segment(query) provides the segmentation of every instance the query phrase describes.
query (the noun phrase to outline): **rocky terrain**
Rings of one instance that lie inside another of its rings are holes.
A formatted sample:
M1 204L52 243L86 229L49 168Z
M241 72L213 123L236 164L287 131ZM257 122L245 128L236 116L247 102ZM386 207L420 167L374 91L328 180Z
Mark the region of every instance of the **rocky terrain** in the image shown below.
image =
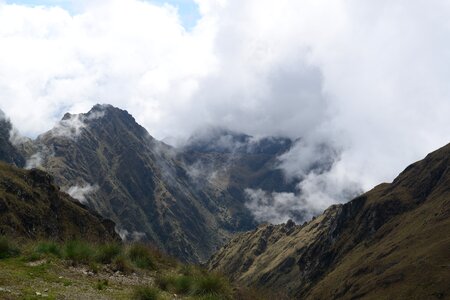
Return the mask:
M430 154L424 159L408 167L390 184L385 183L343 205L334 205L310 222L300 225L290 222L280 225L262 225L253 231L238 235L214 255L207 264L209 269L227 274L234 282L271 290L285 290L292 299L445 299L450 297L450 251L450 144Z
M183 148L176 149L155 139L125 111L108 105L96 105L89 113L76 115L67 114L53 129L34 140L21 145L28 167L39 167L52 174L61 188L104 217L113 220L117 225L116 229L124 239L148 241L167 252L185 261L197 262L204 261L230 238L233 233L254 229L257 225L251 213L245 205L246 199L244 191L248 187L262 187L275 190L289 190L295 186L284 183L281 170L274 170L277 155L288 150L292 142L287 139L266 139L255 142L248 136L240 136L226 132L210 136L207 140L200 138L191 139Z

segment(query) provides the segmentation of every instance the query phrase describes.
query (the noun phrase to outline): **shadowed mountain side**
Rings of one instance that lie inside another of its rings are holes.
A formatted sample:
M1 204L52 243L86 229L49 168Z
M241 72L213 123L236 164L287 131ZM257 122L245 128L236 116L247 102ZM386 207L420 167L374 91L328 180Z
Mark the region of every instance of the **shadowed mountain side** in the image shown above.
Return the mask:
M299 226L290 222L279 226L263 225L253 231L238 235L214 255L208 262L208 269L223 272L236 282L278 290L286 290L293 299L387 299L442 299L450 297L450 270L448 264L450 260L450 167L450 144L430 154L424 159L410 166L390 184L382 184L346 204L333 206L309 223Z
M0 160L8 163L13 164L19 167L25 166L25 159L15 147L11 144L10 139L10 135L12 128L10 121L5 117L4 113L0 109Z
M59 191L59 188L55 185L51 176L41 170L23 170L0 162L0 235L5 235L13 237L21 237L31 239L50 239L62 241L73 239L82 239L94 242L102 242L119 240L119 236L114 232L114 223L90 212L82 205L68 195Z

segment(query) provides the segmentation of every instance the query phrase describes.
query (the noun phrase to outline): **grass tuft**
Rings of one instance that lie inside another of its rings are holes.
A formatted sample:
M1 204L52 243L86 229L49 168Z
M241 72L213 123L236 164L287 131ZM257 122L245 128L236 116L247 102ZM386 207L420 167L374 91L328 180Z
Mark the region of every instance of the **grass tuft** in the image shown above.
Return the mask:
M2 259L16 256L20 254L20 250L6 237L2 236L0 236L0 259Z
M130 262L128 258L125 255L121 254L117 256L116 256L112 262L111 267L113 271L119 271L125 274L128 274L132 272L133 271L133 267Z
M96 289L99 290L103 290L107 288L109 284L108 280L106 279L102 279L104 280L98 280L95 286Z
M138 268L154 270L156 269L156 266L153 259L152 252L150 248L142 244L132 244L128 252L128 255L130 259Z
M87 264L91 263L94 259L94 255L95 253L92 247L92 246L85 242L76 240L75 240L68 242L65 246L65 251L64 255L66 259L70 260L75 264Z
M193 283L193 287L192 292L193 295L221 295L225 296L231 294L231 289L228 283L224 278L217 275L211 274L213 275L207 275L199 277L196 277Z
M159 295L159 290L155 288L143 286L144 287L139 287L135 289L132 299L135 300L156 300L160 298Z
M102 245L98 248L96 256L96 261L103 264L111 264L116 257L121 254L122 250L122 246L119 244L115 243L112 243L108 244Z
M61 250L60 245L54 242L41 242L36 246L35 251L36 253L41 254L53 255L57 257L61 257Z
M184 275L176 278L173 281L174 292L178 294L189 294L192 289L192 287L194 282L194 278L190 276L186 276Z

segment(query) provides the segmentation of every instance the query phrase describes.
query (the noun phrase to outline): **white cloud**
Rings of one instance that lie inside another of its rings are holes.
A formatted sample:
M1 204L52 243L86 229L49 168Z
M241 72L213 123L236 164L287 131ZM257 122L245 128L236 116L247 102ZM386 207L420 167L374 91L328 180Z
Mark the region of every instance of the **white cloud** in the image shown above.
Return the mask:
M62 136L66 137L70 139L74 139L80 135L83 128L87 126L90 121L98 119L104 117L105 112L100 110L100 111L91 112L88 114L68 114L51 129L50 134L53 136Z
M77 200L81 203L85 204L88 202L87 201L86 197L91 194L96 192L99 188L98 184L93 186L89 184L85 184L83 185L77 185L69 187L66 192L73 198Z
M146 236L147 235L143 232L134 231L131 233L127 230L120 227L121 226L116 225L115 231L120 237L123 241L127 241L138 242L145 238Z
M310 191L327 179L326 197L340 201L336 190L346 191L346 186L334 187L340 184L352 186L357 181L365 190L381 181L389 181L408 164L449 141L450 114L450 51L450 3L445 0L428 1L422 0L377 1L343 0L278 0L197 0L202 17L195 28L188 32L182 27L175 8L136 0L82 1L74 14L57 7L29 7L0 3L0 106L24 134L34 136L50 128L67 110L73 113L86 112L95 103L110 103L128 110L156 137L185 136L205 124L222 126L256 135L281 134L304 138L291 154L282 158L282 164L291 175L298 176L307 165L323 157L313 150L325 143L337 149L339 159L326 174L310 174Z

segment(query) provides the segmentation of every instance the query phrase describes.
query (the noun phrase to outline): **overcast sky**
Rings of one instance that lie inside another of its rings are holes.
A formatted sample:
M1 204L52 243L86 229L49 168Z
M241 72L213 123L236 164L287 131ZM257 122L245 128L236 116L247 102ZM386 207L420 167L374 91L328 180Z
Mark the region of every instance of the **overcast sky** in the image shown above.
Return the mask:
M342 181L357 182L366 189L381 181L390 181L407 165L450 141L450 1L446 0L276 0L175 0L171 1L105 0L46 0L0 1L0 107L24 135L33 137L47 130L68 111L74 113L87 112L94 103L109 103L127 110L156 138L185 137L193 131L206 125L218 125L260 136L277 134L304 138L305 143L286 157L286 169L295 175L303 153L313 152L314 145L328 143L342 150L330 176L334 186L339 186Z

